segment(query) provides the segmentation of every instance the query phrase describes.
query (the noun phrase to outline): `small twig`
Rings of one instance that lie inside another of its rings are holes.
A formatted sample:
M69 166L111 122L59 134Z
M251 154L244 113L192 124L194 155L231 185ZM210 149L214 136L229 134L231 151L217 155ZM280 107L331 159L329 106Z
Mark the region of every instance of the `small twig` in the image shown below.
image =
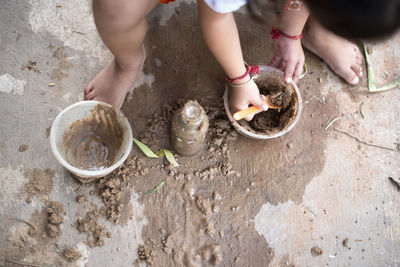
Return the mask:
M61 249L60 249L58 244L55 244L55 247L56 253L60 253L61 251Z
M307 209L316 217L318 217L315 212L313 212L310 208L306 206Z
M306 101L305 100L305 104L307 104L313 100L315 100L323 104L326 104L326 100L325 97L323 97L320 99L314 96L311 97L311 98Z
M161 187L164 185L165 181L160 182L155 188L154 188L146 192L145 195L147 195L151 193L155 192Z
M366 145L384 149L396 152L398 150L393 148L379 145L362 140L355 136L349 133L342 130L338 129L334 127L333 129L338 132L342 133L350 137L355 139L357 141Z
M359 107L359 111L363 119L365 118L363 112L362 111L362 107L364 103L365 102L362 102Z
M73 31L71 32L83 35L87 35L88 34L78 31Z
M382 78L386 80L387 80L388 77L387 74L385 74L381 73L380 76Z
M22 219L16 218L8 218L8 220L13 221L17 221L25 223L31 227L35 230L37 229L30 223Z
M18 265L24 266L35 267L40 267L40 265L31 264L27 263L23 263L15 261L10 259L4 258L5 261L11 263Z
M325 131L335 122L340 119L341 119L341 117L337 117L335 118L331 121L329 123L329 119L328 121L324 128L322 129Z
M396 186L398 191L400 191L400 183L392 178L393 177L388 177L388 178L391 182L393 184Z
M55 110L59 110L61 109L47 103L45 103L43 104Z
M314 96L310 99L314 99L323 104L326 104L326 100L324 96L320 99Z

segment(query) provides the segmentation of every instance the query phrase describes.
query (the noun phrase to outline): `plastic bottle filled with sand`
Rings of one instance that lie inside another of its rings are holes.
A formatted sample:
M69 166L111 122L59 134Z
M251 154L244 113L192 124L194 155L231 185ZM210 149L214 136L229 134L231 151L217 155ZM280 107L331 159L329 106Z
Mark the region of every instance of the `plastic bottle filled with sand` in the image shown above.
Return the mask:
M209 125L208 118L203 108L199 105L197 101L188 101L183 108L179 109L175 114L173 118L171 129L171 143L176 152L182 155L187 156L193 155L197 153L200 149L203 142Z

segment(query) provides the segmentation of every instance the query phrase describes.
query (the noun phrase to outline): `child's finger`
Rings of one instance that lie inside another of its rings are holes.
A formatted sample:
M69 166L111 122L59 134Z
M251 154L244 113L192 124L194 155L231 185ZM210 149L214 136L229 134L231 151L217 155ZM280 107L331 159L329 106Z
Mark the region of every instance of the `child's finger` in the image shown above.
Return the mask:
M263 111L269 110L268 109L268 107L263 98L259 95L259 97L255 97L257 98L251 100L250 103L251 104L257 107Z
M251 114L253 115L250 115L244 118L246 121L251 121L254 117L255 114Z
M254 117L255 115L262 112L262 110L260 110L244 118L246 121L251 121Z
M293 75L296 65L297 62L293 61L288 61L286 65L286 67L284 73L284 78L285 82L289 83L289 77L290 79L294 76Z
M298 62L296 65L294 72L293 79L296 84L302 72L303 66L304 65L300 63L302 62Z
M266 103L265 102L265 96L264 96L260 94L260 97L251 102L252 105L257 107L259 110L256 112L246 117L245 116L245 120L249 121L253 119L254 115L255 115L261 112L268 110L268 107Z

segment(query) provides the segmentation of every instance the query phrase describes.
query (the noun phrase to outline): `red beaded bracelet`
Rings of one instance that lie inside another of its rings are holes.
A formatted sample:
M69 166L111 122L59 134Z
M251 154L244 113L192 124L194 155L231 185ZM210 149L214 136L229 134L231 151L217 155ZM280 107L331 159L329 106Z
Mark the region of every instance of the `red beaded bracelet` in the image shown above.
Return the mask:
M276 28L272 28L271 32L270 33L272 39L275 40L279 38L281 36L294 40L297 40L302 38L303 36L303 34L301 34L297 36L292 36L285 33Z
M226 75L226 80L231 83L237 82L243 79L250 73L254 75L258 74L259 72L259 66L256 65L252 66L245 64L246 71L242 76L235 78L232 79L227 76Z

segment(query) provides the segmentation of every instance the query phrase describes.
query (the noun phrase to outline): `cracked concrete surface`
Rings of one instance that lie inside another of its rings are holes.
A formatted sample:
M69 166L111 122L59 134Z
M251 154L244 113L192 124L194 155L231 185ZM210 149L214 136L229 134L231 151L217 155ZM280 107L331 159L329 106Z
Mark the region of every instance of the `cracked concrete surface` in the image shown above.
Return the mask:
M289 150L285 156L288 162L281 165L286 171L274 170L271 174L271 186L256 193L263 205L253 213L253 227L273 251L272 260L259 263L264 266L400 266L400 193L388 180L389 176L400 180L400 155L398 150L400 139L400 93L398 88L385 92L371 94L367 92L365 77L355 88L347 85L315 57L308 53L306 60L310 67L308 75L298 84L306 103L302 119L290 134L275 142L271 142L258 150L249 149L260 146L241 137L232 145L249 157L245 161L234 157L234 167L250 178L265 174L273 161L267 156L269 146L272 150L289 142L307 151ZM50 266L130 266L138 257L136 248L144 243L142 228L149 224L144 211L149 208L142 203L133 187L129 201L135 214L122 226L113 224L103 219L99 220L112 235L103 247L89 248L84 242L85 238L72 225L77 217L91 209L90 204L78 205L74 199L79 184L59 165L51 152L46 130L60 111L74 102L84 99L82 89L90 80L112 58L97 34L91 12L90 1L27 1L4 1L0 10L0 140L0 257L10 247L10 243L28 230L28 225L7 222L7 218L13 217L28 220L42 209L46 200L62 202L66 213L62 227L62 236L45 244L40 255L36 254L21 255L18 246L10 256L17 261ZM400 35L396 34L388 40L368 44L372 49L371 57L378 84L392 80L400 75ZM155 38L166 38L159 43L176 44L178 40L168 40L176 29L167 25L180 22L178 13L193 12L195 1L188 0L157 8L149 17L151 30L163 27L164 35L149 34L148 43ZM20 192L30 177L27 173L35 168L55 170L52 192L45 198L32 198L32 203L26 203ZM267 30L240 23L239 28L244 37L244 55L256 62L260 56L272 55L262 47L267 43L271 49L270 41L266 40ZM145 69L132 89L147 86L154 93L161 82L160 71L153 67L164 60L158 47L149 52ZM77 263L64 262L53 247L72 246L84 255ZM205 62L193 58L200 70L216 69L214 76L221 79L222 72L213 60ZM83 185L80 193L88 196L89 202L101 206L101 199L90 194L92 187ZM345 131L365 141L391 148L395 151L366 145L334 129ZM287 187L294 186L287 195L275 190L274 184L281 182ZM297 144L302 131L309 133L309 147ZM322 255L313 258L310 251L314 245L324 250ZM341 118L326 131L322 130L326 122L335 117ZM232 257L223 262L228 266L238 266ZM319 103L311 97L325 98L328 104ZM41 242L28 236L28 242L34 245ZM17 151L22 143L28 146L25 152ZM199 94L204 94L218 88L206 88ZM299 179L304 173L313 175L308 179ZM22 68L30 63L35 62L34 68ZM311 156L314 162L307 163L306 156ZM343 241L348 237L348 247L343 246ZM242 20L245 12L241 12L237 19ZM152 98L147 96L146 103L151 104ZM313 151L318 149L322 152L314 155ZM319 132L314 136L308 131ZM291 174L281 178L282 173Z

